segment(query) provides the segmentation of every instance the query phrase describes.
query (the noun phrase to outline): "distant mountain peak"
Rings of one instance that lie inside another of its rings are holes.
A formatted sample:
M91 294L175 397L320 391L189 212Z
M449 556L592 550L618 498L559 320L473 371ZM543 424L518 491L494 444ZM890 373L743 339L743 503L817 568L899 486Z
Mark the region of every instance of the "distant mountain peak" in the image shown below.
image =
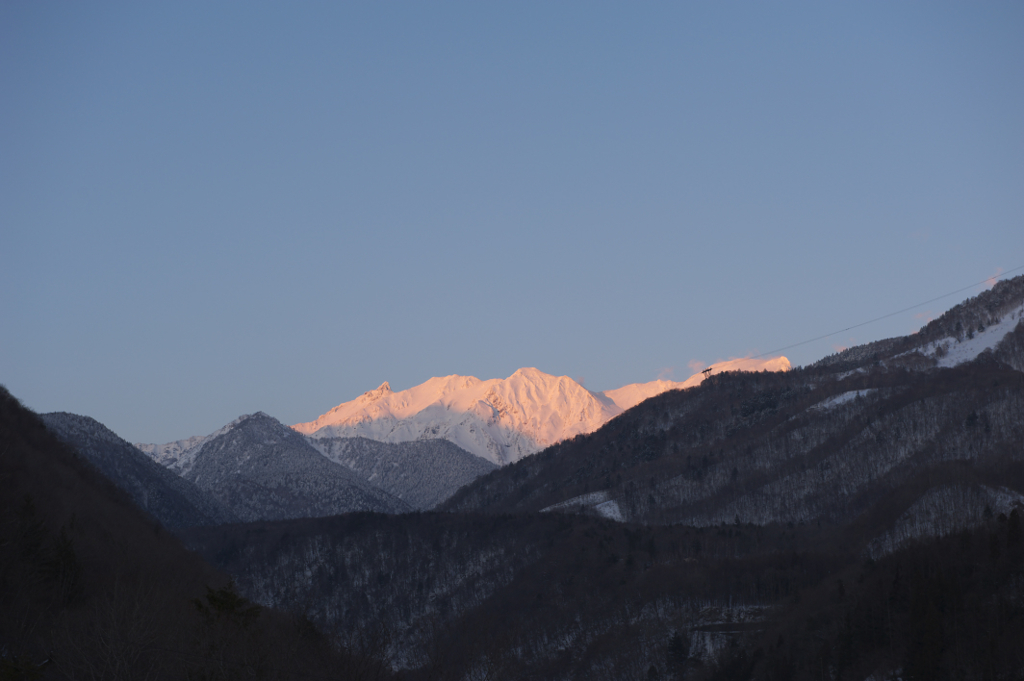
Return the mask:
M393 392L387 382L351 401L340 404L313 421L292 426L297 431L315 438L360 437L391 443L442 438L497 465L513 462L559 441L594 431L625 410L664 391L697 385L704 377L698 374L683 382L661 381L632 385L602 393L590 391L568 376L554 376L533 367L522 367L505 379L482 380L471 376L453 375L433 378L406 390ZM789 361L783 357L762 360L751 359L732 360L715 365L716 372L733 370L756 371L765 370L780 371L789 370Z
M201 443L188 451L188 465L172 467L181 476L218 500L246 522L297 517L318 517L353 511L402 512L411 510L407 504L369 483L345 466L326 458L300 434L262 411L239 418L210 436L201 439Z

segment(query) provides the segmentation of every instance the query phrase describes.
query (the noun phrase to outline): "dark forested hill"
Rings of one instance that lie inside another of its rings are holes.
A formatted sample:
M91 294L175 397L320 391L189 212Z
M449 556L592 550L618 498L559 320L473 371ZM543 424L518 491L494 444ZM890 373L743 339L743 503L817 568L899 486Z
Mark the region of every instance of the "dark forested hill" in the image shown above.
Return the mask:
M45 428L44 423L0 386L0 679L274 679L383 678L379 661L339 650L305 621L255 607L237 594L225 575L214 570L134 505L129 497Z
M816 545L825 534L818 528L756 528L751 526L706 529L629 526L597 518L552 514L489 515L425 513L400 516L370 514L187 530L187 543L240 579L240 587L256 601L300 612L327 630L354 631L371 621L388 633L390 659L412 678L462 678L613 679L643 678L651 663L665 669L666 647L675 632L683 638L692 663L714 660L733 630L762 630L767 605L815 583L844 565L845 547L834 553Z
M259 602L291 611L333 632L364 631L371 622L389 662L402 670L403 679L772 679L863 679L903 670L903 679L1012 678L1024 662L1024 603L1020 511L995 515L988 509L975 527L938 540L913 541L873 560L858 528L810 525L642 526L568 514L368 514L187 530L188 544L240 579L240 588Z

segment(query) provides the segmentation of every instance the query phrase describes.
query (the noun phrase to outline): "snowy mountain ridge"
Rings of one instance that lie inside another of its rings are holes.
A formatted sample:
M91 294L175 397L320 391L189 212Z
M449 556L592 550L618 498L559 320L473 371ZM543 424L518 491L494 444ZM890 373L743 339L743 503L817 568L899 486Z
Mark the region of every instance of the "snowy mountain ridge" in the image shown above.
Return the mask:
M209 435L203 436L195 436L165 444L134 443L134 446L150 457L155 461L180 476L184 476L191 471L195 463L196 458L206 443L228 432L248 418L258 416L268 416L261 411L254 414L242 415Z
M616 416L648 398L666 391L697 386L705 377L699 372L682 382L662 380L633 384L603 392L592 392L567 376L554 376L533 368L521 368L506 379L481 380L475 377L454 375L434 378L406 390L394 392L387 382L349 402L342 403L313 421L292 426L297 431L315 439L357 437L392 443L442 438L499 466L516 461L557 442L594 431ZM768 359L736 359L714 365L713 371L786 371L790 365L785 356Z

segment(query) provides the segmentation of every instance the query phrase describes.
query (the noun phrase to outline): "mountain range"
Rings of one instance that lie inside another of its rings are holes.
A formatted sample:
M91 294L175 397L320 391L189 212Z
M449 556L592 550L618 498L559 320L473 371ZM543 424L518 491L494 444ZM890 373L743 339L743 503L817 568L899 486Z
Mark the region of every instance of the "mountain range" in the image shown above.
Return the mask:
M411 506L367 481L354 471L325 457L302 436L266 414L260 412L240 419L229 429L206 441L181 475L229 507L244 521L326 516L355 511L395 513L412 511Z
M243 591L261 603L303 612L326 629L353 631L370 622L384 622L394 638L388 653L398 666L427 678L670 678L727 679L1010 678L1024 663L1019 644L1024 608L1018 583L1024 558L1024 278L1015 278L955 307L913 335L856 347L788 372L717 372L690 389L663 392L631 408L590 433L568 438L474 480L429 515L333 518L222 531L199 528L187 532L189 544L240 579ZM243 561L224 550L232 544L250 547Z
M466 484L508 462L518 460L560 440L589 433L650 396L699 384L705 377L700 373L683 382L659 380L595 394L570 378L554 376L526 367L506 379L481 380L474 377L453 376L432 379L406 391L392 392L388 383L332 410L314 422L287 427L264 413L241 416L213 433L164 444L136 444L137 450L206 494L209 499L246 521L322 516L359 510L393 513L434 508ZM736 359L716 366L717 371L787 370L790 364L784 357L767 360Z
M657 394L698 385L705 377L700 372L682 382L662 380L633 384L603 392L591 392L568 376L554 376L533 368L521 368L506 379L481 380L475 377L455 375L431 379L412 388L394 393L387 382L349 402L342 403L313 421L294 425L294 429L315 439L359 436L383 442L400 442L442 438L499 466L517 461L554 443L593 431L624 411ZM737 359L715 365L712 371L786 371L790 365L785 356L768 359Z
M492 469L524 460L546 448L587 435L618 419L645 400L696 387L709 379L735 372L779 374L791 368L787 358L729 360L680 382L661 380L600 392L589 391L573 379L524 367L505 379L481 380L471 376L444 376L396 393L385 383L311 421L287 427L265 414L242 416L213 433L161 445L137 444L138 449L187 484L192 505L201 502L218 513L194 515L195 509L179 508L180 519L164 509L161 521L174 528L239 518L249 520L316 516L358 510L393 512L432 508ZM912 336L875 342L822 359L816 366L830 371L848 364L861 375L876 363L921 369L957 366L996 349L1017 326L1022 312L1017 278L942 316ZM551 496L543 509L589 508L618 520L643 517L634 497L611 484L594 492L591 481L569 487L579 490L577 497ZM682 495L708 514L707 497L721 494L720 476L742 481L746 467L719 462L713 466L700 461L717 482L681 482L685 477L668 481L647 496ZM843 413L887 394L872 387L823 397L808 411ZM98 424L71 430L69 416L50 416L50 423L65 439L76 433L83 451L99 452L92 444L101 440L112 446L117 437L109 432L96 439ZM166 497L152 490L145 499L139 481L118 480L144 508L155 513L156 500ZM778 486L795 484L793 476L763 488L770 499ZM483 485L499 485L516 471L487 478ZM735 516L741 508L725 507L714 517ZM105 457L107 470L115 474L111 461L132 460L127 454L120 458ZM1017 361L1012 352L1002 354L1012 367ZM586 454L585 468L601 457ZM822 480L801 483L821 490ZM655 503L661 514L667 513L668 505ZM672 418L675 429L684 428L678 418ZM528 467L540 466L539 460L530 460ZM572 457L559 457L562 467ZM469 488L460 499L476 493Z
M6 523L0 524L0 580L25 573L38 602L51 591L61 597L42 610L66 618L76 604L75 542L98 535L111 546L149 545L172 523L188 546L235 580L239 594L208 593L207 619L221 631L246 632L245 599L292 618L281 629L376 665L372 674L347 673L350 678L457 679L723 679L1014 678L1023 667L1024 571L1024 278L1018 276L959 304L911 335L862 345L786 371L726 371L720 364L688 385L662 381L594 394L570 379L524 368L507 379L443 378L397 393L385 385L306 424L290 428L262 412L241 417L209 436L135 450L93 420L66 414L45 415L45 426L2 393L0 429L15 455L0 457ZM115 535L116 511L101 519L87 466L123 489L113 505L137 506L159 520L167 498L190 508L219 508L244 522L203 527L199 512L135 529L130 540ZM0 589L0 636L30 650L45 650L27 619L7 606L20 587ZM167 609L151 604L132 610L120 595L117 609L100 610L115 626L128 613ZM40 533L27 493L45 501L49 535ZM59 647L69 659L89 655L73 637ZM103 551L89 551L88 574L103 574ZM80 462L49 440L55 436L78 450ZM213 615L215 601L235 610ZM440 435L480 448L473 452Z

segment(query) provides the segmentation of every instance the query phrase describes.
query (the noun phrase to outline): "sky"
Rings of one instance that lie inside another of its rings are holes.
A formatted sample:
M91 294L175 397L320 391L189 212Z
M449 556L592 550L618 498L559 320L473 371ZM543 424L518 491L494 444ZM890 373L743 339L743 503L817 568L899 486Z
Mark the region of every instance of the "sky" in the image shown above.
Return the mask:
M289 424L308 420L388 380L396 391L448 374L505 378L524 365L578 379L593 391L662 378L685 379L695 366L772 351L915 305L1024 265L1024 3L953 3L446 3L72 3L0 2L0 383L36 412L69 411L94 417L131 442L164 442L212 432L241 414L262 410ZM783 353L803 366L846 346L910 333L984 286Z

